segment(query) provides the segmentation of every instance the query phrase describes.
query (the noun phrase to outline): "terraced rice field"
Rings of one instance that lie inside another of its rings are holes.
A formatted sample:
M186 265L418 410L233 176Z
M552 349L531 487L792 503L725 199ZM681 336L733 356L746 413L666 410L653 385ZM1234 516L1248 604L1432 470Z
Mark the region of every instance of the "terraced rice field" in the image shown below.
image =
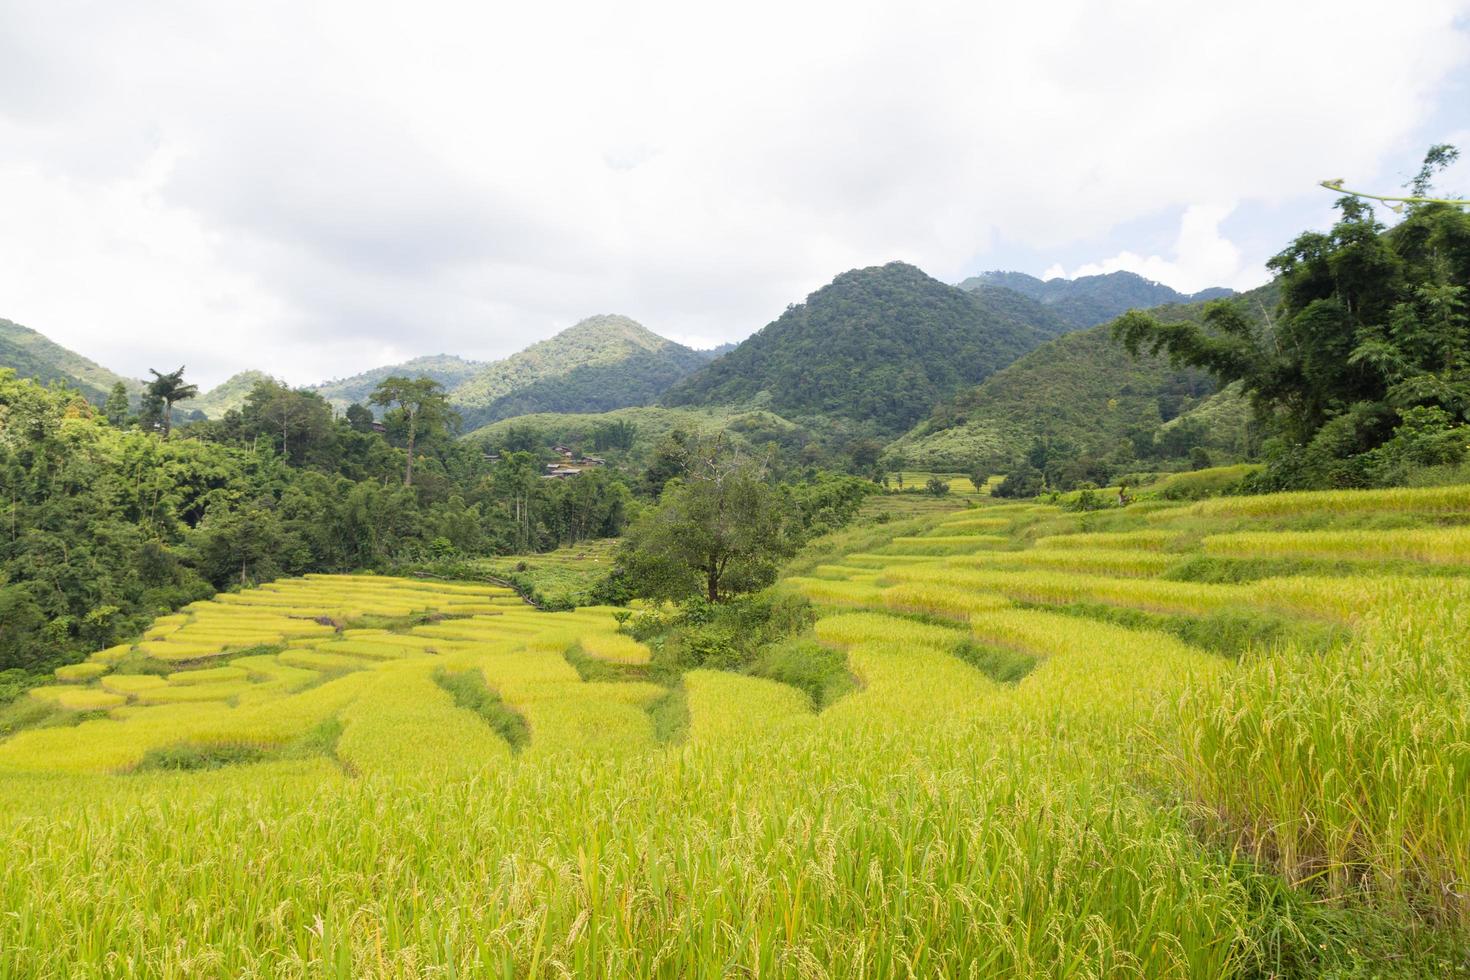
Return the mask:
M1470 934L1470 575L1470 493L1462 489L1213 502L1076 514L1033 503L950 509L851 532L852 549L829 552L777 586L809 597L820 614L808 640L844 659L858 688L819 712L802 688L737 673L691 669L670 688L647 671L657 653L620 632L611 608L543 614L497 588L358 576L310 577L219 597L158 620L138 643L101 651L30 694L72 722L25 729L0 744L0 976L951 976L1144 977L1456 975ZM687 708L687 736L664 742L654 719L675 700Z

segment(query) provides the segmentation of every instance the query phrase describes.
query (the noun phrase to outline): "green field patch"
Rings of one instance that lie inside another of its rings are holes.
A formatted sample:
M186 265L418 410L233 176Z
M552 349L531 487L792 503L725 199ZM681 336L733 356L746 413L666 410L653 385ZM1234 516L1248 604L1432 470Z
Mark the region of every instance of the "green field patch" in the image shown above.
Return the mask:
M475 713L494 729L510 746L513 751L519 752L530 740L530 732L524 717L504 702L498 693L486 684L483 673L477 670L466 670L451 672L439 667L432 675L435 683L450 694L457 707Z

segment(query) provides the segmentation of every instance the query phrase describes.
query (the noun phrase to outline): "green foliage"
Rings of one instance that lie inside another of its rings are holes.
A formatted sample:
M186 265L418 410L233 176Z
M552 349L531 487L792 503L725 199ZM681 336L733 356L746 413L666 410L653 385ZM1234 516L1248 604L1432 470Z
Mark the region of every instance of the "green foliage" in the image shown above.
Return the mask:
M666 485L657 506L646 511L630 529L618 562L635 595L660 600L683 600L699 594L714 604L773 583L779 566L799 545L800 526L789 500L769 481L766 468L759 460L731 454L719 442L707 444L694 453L688 473Z
M159 411L157 407L161 405L159 416L164 436L168 437L171 433L173 422L173 407L176 403L192 399L198 395L198 386L185 382L183 378L185 367L181 365L177 370L165 373L150 369L154 379L146 388L147 403L152 406L154 412Z
M1009 470L1037 438L1066 446L1065 463L1092 458L1109 471L1129 468L1144 460L1183 460L1198 444L1226 455L1239 455L1251 449L1243 415L1221 415L1206 423L1189 419L1217 399L1215 383L1203 370L1171 366L1164 356L1133 357L1111 338L1107 327L1100 326L1060 336L990 376L979 385L935 406L927 417L888 448L887 457L901 464L941 469L981 466L998 471ZM1228 301L1255 317L1274 294L1271 286ZM1203 304L1159 309L1155 316L1168 321L1185 321L1202 316ZM1076 477L1059 481L1065 486L1076 481Z
M34 380L42 385L58 383L64 387L78 391L94 404L101 405L116 385L122 384L125 396L135 398L141 393L142 386L138 381L124 378L86 358L55 343L40 333L0 317L0 365L14 370L18 377Z
M221 419L227 412L243 410L249 397L260 383L269 383L281 387L265 371L247 370L236 374L194 399L191 408L201 412L210 419Z
M503 701L499 694L489 687L482 672L475 670L450 672L441 668L432 675L435 683L452 696L457 707L473 712L483 719L517 752L531 740L525 717Z
M894 263L844 273L736 348L667 392L662 401L668 405L754 405L794 417L829 416L860 421L879 433L901 432L923 416L935 402L983 379L1048 338L1047 317L1037 304L1013 294L1010 299L971 294L935 281L911 265Z
M1200 323L1166 323L1136 311L1121 317L1111 329L1132 351L1167 352L1173 361L1208 371L1223 382L1238 382L1263 423L1277 435L1268 449L1268 471L1257 484L1262 490L1304 486L1361 486L1397 480L1417 452L1451 463L1463 450L1450 433L1467 419L1470 402L1470 213L1437 203L1412 206L1405 220L1389 230L1376 221L1371 207L1354 197L1340 199L1341 218L1329 233L1304 233L1269 263L1280 279L1281 309L1271 324L1252 321L1230 304L1210 303ZM1437 164L1426 160L1425 181Z
M394 375L381 381L370 396L371 404L390 409L385 415L385 422L402 433L405 444L406 460L403 482L405 486L412 486L416 443L421 435L427 442L437 437L442 439L459 426L458 416L450 409L442 385L431 378L421 376L415 379Z
M402 363L375 368L357 375L320 384L313 389L338 411L344 411L352 404L365 404L378 385L388 377L427 377L440 383L447 391L451 391L486 368L487 364L450 355L442 354L418 357Z
M964 639L953 648L953 654L1001 684L1016 684L1033 671L1038 662L1038 657L1024 651L1007 649L975 641L971 639Z
M775 643L762 650L750 668L750 673L799 688L808 695L814 708L820 711L856 689L858 684L849 667L845 651L824 645L806 637L798 637L782 642Z
M708 356L657 335L624 316L594 316L498 362L486 366L451 390L451 402L471 427L525 414L555 412L596 413L631 406L652 404L670 386L707 362Z
M950 486L947 480L937 475L933 475L928 478L925 485L925 491L929 494L936 497L942 497L948 495L950 491Z
M1045 281L1023 273L993 271L961 281L959 288L971 291L1004 290L1017 292L1041 304L1069 329L1082 329L1106 322L1128 310L1203 301L1230 295L1231 290L1220 288L1208 289L1192 295L1182 294L1167 286L1126 271L1070 279L1056 278Z
M699 596L690 597L678 605L641 611L628 620L625 628L634 638L654 648L656 665L669 672L703 668L743 671L753 669L768 647L808 630L816 618L810 602L793 593L770 590L753 595L744 596L716 605Z

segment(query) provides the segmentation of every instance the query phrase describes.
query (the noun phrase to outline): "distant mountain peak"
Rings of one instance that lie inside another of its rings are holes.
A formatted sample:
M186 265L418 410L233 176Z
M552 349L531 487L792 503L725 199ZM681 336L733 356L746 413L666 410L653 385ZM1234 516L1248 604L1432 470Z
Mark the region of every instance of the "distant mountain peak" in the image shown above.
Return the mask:
M502 360L488 364L451 391L451 401L469 425L479 425L510 416L538 412L597 412L652 403L669 387L708 361L710 357L659 335L633 319L619 314L597 314L583 319L556 334Z
M1079 329L1105 322L1132 308L1148 308L1174 303L1184 303L1233 295L1234 291L1221 287L1213 287L1194 294L1185 294L1134 272L1121 270L1070 279L1058 277L1045 280L1020 272L995 270L980 273L961 282L959 288L975 292L991 289L1005 289L1020 293L1049 308L1072 329Z
M843 272L728 353L668 391L663 403L675 406L760 405L786 416L843 418L879 433L900 431L924 415L935 402L980 379L1056 333L1061 325L1042 305L1010 290L976 294L941 283L909 263L898 261Z

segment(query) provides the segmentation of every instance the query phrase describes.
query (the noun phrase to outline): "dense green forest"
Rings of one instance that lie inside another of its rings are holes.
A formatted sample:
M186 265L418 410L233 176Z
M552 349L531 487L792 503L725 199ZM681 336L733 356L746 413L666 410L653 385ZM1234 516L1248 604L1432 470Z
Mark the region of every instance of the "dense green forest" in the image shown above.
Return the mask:
M1202 414L1213 399L1218 385L1204 369L1172 365L1164 355L1134 357L1113 339L1105 324L1058 337L986 379L982 384L936 406L928 417L890 446L886 455L895 466L959 471L978 464L991 472L1005 472L1017 465L1038 440L1055 447L1049 455L1068 458L1073 478L1060 480L1063 490L1082 481L1106 482L1111 475L1132 471L1226 462L1246 458L1259 449L1239 400L1228 395L1207 416ZM1280 298L1275 285L1268 285L1228 301L1253 319L1263 319ZM1154 314L1164 321L1198 321L1204 314L1205 302L1156 307Z
M1282 298L1272 317L1259 319L1234 303L1210 302L1198 320L1172 320L1136 310L1115 321L1112 333L1133 353L1167 354L1174 363L1207 370L1219 380L1236 384L1270 437L1263 447L1267 466L1257 489L1393 485L1425 467L1458 465L1470 443L1470 214L1457 207L1439 203L1410 203L1404 220L1387 229L1364 200L1351 196L1338 200L1339 220L1328 232L1304 232L1270 262ZM1414 185L1426 189L1436 170L1455 157L1451 147L1435 147Z
M828 416L858 422L876 434L894 435L912 425L938 401L980 380L1064 329L1038 305L1015 293L1005 296L976 295L936 281L911 265L898 262L844 273L724 356L666 392L663 403L673 406L745 405L767 408L790 418Z
M450 400L470 428L512 416L543 412L597 412L652 403L670 386L706 363L711 356L660 337L629 318L612 315L593 316L504 360L494 362L450 390Z
M1229 296L1232 290L1216 287L1187 295L1131 272L1121 271L1072 279L1056 278L1044 280L1020 272L990 271L965 279L958 287L975 292L1000 289L1017 292L1045 306L1048 312L1066 324L1068 329L1079 329L1103 323L1131 309L1197 302Z

